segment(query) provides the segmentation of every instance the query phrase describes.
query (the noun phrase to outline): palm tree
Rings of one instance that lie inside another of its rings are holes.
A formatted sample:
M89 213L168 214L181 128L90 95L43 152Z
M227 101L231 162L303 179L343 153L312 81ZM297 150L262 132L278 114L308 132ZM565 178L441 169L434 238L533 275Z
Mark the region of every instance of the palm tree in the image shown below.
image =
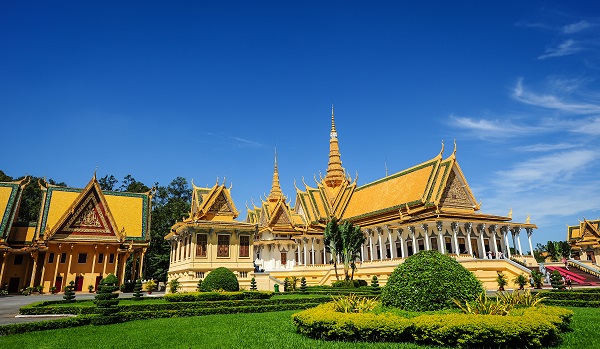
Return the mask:
M349 272L354 261L360 257L360 248L364 243L366 238L361 231L359 226L354 226L350 221L344 221L339 228L342 245L341 255L344 265L344 270L345 280L353 280L354 268L352 268L352 277Z
M342 239L340 235L340 231L337 220L334 216L328 223L325 229L323 237L326 251L330 253L333 260L334 267L337 281L339 279L337 268L337 258L340 253L342 249Z

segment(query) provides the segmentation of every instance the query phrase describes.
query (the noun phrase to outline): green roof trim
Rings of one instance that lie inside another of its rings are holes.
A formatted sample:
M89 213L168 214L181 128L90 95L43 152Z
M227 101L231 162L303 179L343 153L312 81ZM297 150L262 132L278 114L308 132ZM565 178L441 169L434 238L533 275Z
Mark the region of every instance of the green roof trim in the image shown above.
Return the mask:
M0 187L8 187L12 188L2 220L0 222L0 238L6 238L11 227L16 213L15 205L17 198L17 194L20 198L19 187L19 183L0 183Z

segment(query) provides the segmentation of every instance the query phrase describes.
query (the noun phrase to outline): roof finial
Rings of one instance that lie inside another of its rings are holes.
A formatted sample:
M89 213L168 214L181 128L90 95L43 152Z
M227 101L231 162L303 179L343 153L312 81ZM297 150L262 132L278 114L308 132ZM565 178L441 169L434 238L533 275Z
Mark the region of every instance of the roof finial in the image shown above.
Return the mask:
M445 147L443 139L441 143L442 147L441 145L441 150L439 154L440 157L443 155Z
M385 177L389 176L388 175L388 171L386 158L384 156L384 161L385 173Z
M278 170L277 155L277 149L275 146L274 159L274 170L271 190L270 193L268 197L269 201L276 201L283 198L283 194L280 185Z
M331 187L336 187L342 184L345 178L340 155L337 133L335 126L334 113L334 106L332 102L332 109L331 122L330 145L329 158L327 172L325 178L325 185ZM323 178L320 180L323 181Z
M331 123L332 123L330 136L333 140L333 138L337 138L337 134L335 126L334 115L334 105L332 102L332 106Z
M453 154L451 155L455 155L457 150L457 146L456 139L454 139L454 147Z

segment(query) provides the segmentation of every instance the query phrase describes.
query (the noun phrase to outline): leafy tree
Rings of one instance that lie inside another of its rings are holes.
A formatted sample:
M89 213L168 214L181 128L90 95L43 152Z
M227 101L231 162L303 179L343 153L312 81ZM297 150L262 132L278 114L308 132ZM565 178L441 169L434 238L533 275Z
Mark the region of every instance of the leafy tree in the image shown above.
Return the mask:
M345 221L339 226L339 230L341 237L341 242L342 248L340 252L344 266L344 270L345 280L351 280L353 279L355 267L353 267L354 261L360 257L360 250L366 239L359 226L354 226L350 221ZM350 268L352 271L352 275L350 275Z
M560 273L558 270L553 270L551 274L551 284L553 288L554 289L561 290L565 290L565 287L562 275Z
M328 223L325 229L323 237L326 251L330 253L333 260L334 268L337 280L339 280L339 277L337 269L337 258L339 254L342 249L342 240L338 223L337 219L334 216Z
M548 241L547 243L547 247L546 247L548 255L551 259L551 261L555 262L558 261L559 252L558 251L556 247L556 245L554 241Z
M180 286L179 278L174 278L169 281L169 292L172 293L178 293Z
M171 227L189 213L191 200L191 189L184 177L176 177L167 187L155 185L156 192L153 198L153 203L151 233L151 240L146 259L146 268L144 277L165 281L167 280L167 274L169 266L170 246L169 242L164 240L164 236L169 233Z
M197 285L196 291L199 292L201 292L202 282L204 280L200 279L199 278ZM253 279L254 281L254 278Z
M120 191L127 192L141 193L146 192L150 190L151 189L141 182L138 182L132 175L128 174L123 180L122 184L119 188Z
M556 244L558 245L558 249L560 252L561 257L566 258L568 258L567 259L571 257L571 247L568 241L558 241Z
M118 180L112 175L105 175L105 176L99 179L98 181L99 185L102 190L114 191L115 190L115 186L118 182Z
M502 272L497 272L497 276L496 280L498 285L498 291L503 291L506 289L504 288L508 283L508 281L506 275Z
M0 182L9 182L13 181L13 178L7 175L1 170L0 171Z

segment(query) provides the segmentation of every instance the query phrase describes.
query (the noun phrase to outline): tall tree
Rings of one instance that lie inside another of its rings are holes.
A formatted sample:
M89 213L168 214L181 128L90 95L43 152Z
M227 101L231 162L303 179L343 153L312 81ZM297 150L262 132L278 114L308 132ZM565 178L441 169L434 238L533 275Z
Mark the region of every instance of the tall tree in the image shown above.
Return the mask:
M166 187L156 185L156 193L153 199L153 205L150 247L147 254L147 261L145 274L145 278L155 279L166 282L169 265L170 247L170 243L163 238L168 234L172 225L186 217L189 213L191 201L191 189L184 177L177 177Z
M132 175L128 174L123 180L121 186L119 187L119 191L127 192L140 193L146 192L150 190L151 189L141 182L138 182Z
M99 179L98 181L99 185L102 190L113 191L115 190L115 187L118 182L118 180L112 175L105 175L105 176Z
M342 240L338 223L337 219L334 216L328 223L325 229L323 237L325 247L326 251L330 253L333 260L334 268L337 280L339 280L339 277L337 269L337 263L338 257L342 248Z
M360 250L366 239L359 226L356 226L352 223L348 221L344 221L339 227L342 247L340 252L344 267L345 280L352 280L354 275L354 268L351 268L356 260L360 257ZM350 275L350 269L352 269L352 275Z

